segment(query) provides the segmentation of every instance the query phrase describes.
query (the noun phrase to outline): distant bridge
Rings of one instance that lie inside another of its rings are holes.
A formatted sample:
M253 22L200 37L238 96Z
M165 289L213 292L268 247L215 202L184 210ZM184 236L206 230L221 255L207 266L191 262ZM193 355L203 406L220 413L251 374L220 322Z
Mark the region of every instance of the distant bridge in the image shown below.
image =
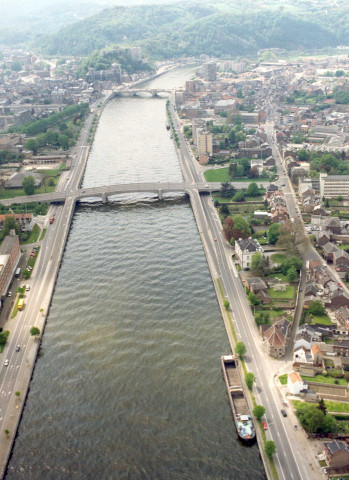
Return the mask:
M139 88L127 88L125 89L118 89L114 90L114 95L112 96L144 96L144 94L151 97L162 96L169 96L172 92L172 90L166 89L160 89L162 88L157 89L151 88L153 89Z
M207 193L221 189L221 183L213 183L207 184L203 183L175 182L149 182L147 183L138 183L118 184L107 186L103 186L87 188L82 188L74 190L61 192L55 192L24 196L1 200L2 205L8 206L15 203L42 202L56 203L57 202L63 203L69 198L77 201L89 198L100 198L104 204L108 201L108 197L119 194L140 193L152 193L162 200L165 193L185 193L190 194L194 189L202 193Z

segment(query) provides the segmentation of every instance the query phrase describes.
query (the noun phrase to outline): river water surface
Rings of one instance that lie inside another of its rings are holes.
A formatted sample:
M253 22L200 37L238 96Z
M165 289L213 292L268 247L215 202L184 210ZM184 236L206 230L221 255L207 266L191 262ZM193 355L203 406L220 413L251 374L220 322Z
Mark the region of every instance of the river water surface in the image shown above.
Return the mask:
M58 279L42 344L41 354L36 365L27 402L6 476L6 480L125 479L173 480L228 479L266 479L256 446L244 447L238 442L220 369L220 355L228 351L229 346L199 236L189 203L184 198L178 197L166 202L145 199L137 203L80 206L76 211ZM126 98L112 100L105 108L97 130L85 177L85 186L134 181L177 181L181 175L173 144L165 127L165 99ZM152 81L153 88L181 86L191 75L188 70L181 70Z

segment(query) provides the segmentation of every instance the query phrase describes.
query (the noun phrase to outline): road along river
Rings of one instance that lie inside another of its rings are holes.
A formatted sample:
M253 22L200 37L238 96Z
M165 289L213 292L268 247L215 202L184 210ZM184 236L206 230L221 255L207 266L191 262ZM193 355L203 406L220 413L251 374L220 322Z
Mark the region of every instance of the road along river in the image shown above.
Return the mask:
M220 370L220 355L230 349L190 204L185 198L175 197L169 202L158 202L150 199L135 203L81 206L76 211L56 287L41 349L6 479L46 480L75 479L156 479L163 480L211 479L260 480L265 478L257 447L243 447L237 439ZM119 98L111 101L105 108L97 130L84 181L86 187L127 181L177 181L181 179L180 169L172 141L166 129L165 99ZM187 70L179 70L149 83L153 88L181 86L191 76Z

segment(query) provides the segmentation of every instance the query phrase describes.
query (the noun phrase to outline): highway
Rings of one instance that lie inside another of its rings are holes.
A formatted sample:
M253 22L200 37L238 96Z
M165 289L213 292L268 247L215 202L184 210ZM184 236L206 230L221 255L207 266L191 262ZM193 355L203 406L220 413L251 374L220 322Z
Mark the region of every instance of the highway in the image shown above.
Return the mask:
M222 226L216 210L213 205L211 196L198 194L193 191L190 196L200 235L202 237L212 276L214 282L219 278L226 297L230 303L238 338L245 343L247 350L247 355L245 359L247 368L256 375L254 394L258 404L266 406L266 419L269 426L266 438L274 440L277 447L277 452L274 459L281 480L315 480L318 476L305 460L305 449L300 445L298 436L303 434L295 431L291 419L282 417L281 409L285 407L274 383L274 372L269 363L267 355L263 350L262 342L253 316L240 280L232 261L232 248L224 238L222 234ZM183 136L180 131L178 120L173 110L173 116L180 140L180 154L183 175L185 179L200 183L200 173ZM290 194L290 212L295 218L298 213L298 208ZM288 177L281 171L282 167L278 166L280 177L280 183L287 182Z
M14 319L9 319L4 327L11 332L2 357L9 360L9 365L1 367L0 374L0 432L0 478L4 477L5 469L15 436L22 408L28 389L32 371L34 367L39 344L38 340L30 336L29 330L32 326L36 326L43 331L59 266L70 226L70 220L75 204L75 196L69 196L64 205L50 207L48 216L54 216L55 220L52 225L47 223L47 231L44 239L40 244L41 248L31 278L22 282L30 286L30 291L25 293L25 305L23 311L19 311ZM81 134L80 139L75 148L75 166L67 173L63 174L57 187L58 191L75 191L79 185L86 165L88 154L87 138L92 122L92 115L89 115ZM3 433L6 429L10 431L8 439ZM14 395L17 390L21 393L19 399ZM20 350L16 352L16 346L20 346Z

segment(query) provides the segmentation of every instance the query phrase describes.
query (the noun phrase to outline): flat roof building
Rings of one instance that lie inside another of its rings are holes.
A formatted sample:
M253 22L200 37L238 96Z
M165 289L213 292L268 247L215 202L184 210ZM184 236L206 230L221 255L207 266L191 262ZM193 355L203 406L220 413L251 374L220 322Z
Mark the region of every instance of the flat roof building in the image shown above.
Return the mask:
M349 175L328 175L324 173L320 173L320 194L321 198L325 197L326 198L337 198L339 195L345 198L349 198Z

